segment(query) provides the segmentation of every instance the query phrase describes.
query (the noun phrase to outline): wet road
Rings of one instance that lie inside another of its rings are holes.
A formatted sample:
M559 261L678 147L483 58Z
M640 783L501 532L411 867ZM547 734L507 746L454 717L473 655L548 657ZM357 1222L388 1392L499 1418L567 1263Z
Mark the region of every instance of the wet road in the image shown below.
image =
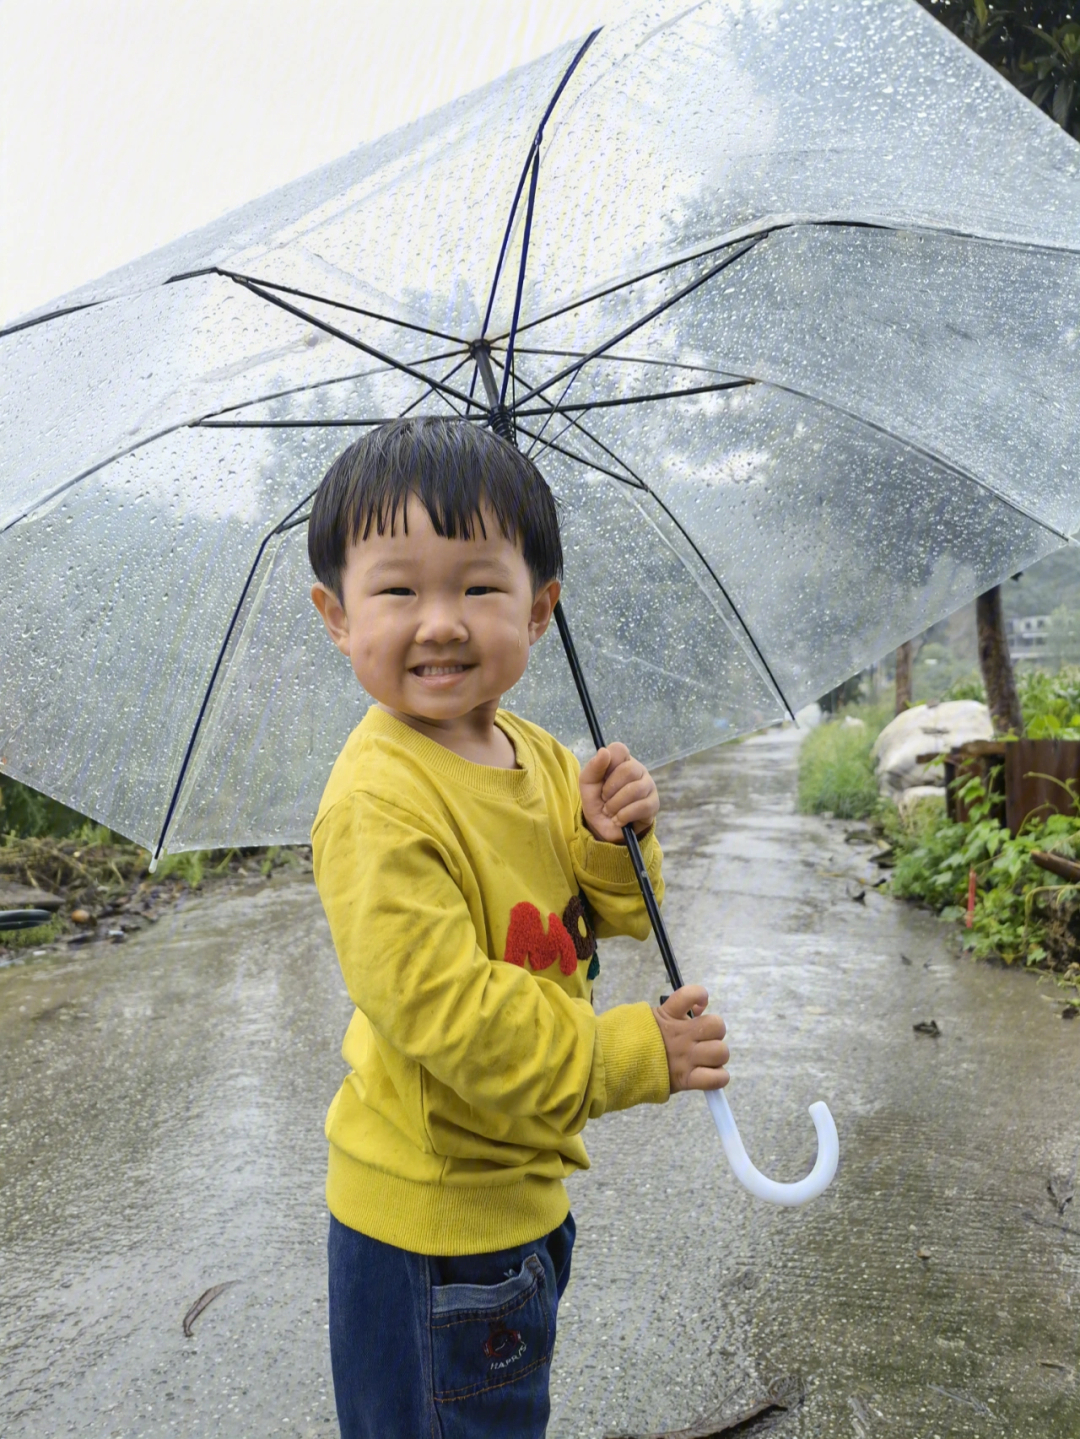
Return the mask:
M1080 1215L1059 1215L1045 1188L1050 1174L1075 1178L1080 1150L1080 1025L1063 1024L1052 988L1024 975L956 959L935 920L871 892L855 902L867 850L844 842L845 825L795 817L792 737L776 733L672 767L661 776L669 895L665 907L686 975L706 980L728 1020L734 1056L730 1096L752 1159L769 1174L792 1179L810 1166L815 1140L806 1105L827 1098L841 1130L841 1169L831 1191L803 1211L768 1209L734 1186L700 1096L605 1118L590 1128L593 1169L571 1181L579 1234L574 1277L563 1304L553 1389L552 1439L649 1432L748 1407L780 1376L799 1376L807 1398L776 1425L777 1436L1062 1439L1080 1434ZM0 1431L6 1436L335 1435L325 1331L322 1113L341 1076L337 1048L349 1012L316 895L296 878L194 901L120 948L93 948L0 971ZM601 1003L656 995L664 981L652 947L620 942L602 947ZM232 1280L184 1338L180 1319L199 1294ZM941 1038L916 1035L913 1022L934 1018Z

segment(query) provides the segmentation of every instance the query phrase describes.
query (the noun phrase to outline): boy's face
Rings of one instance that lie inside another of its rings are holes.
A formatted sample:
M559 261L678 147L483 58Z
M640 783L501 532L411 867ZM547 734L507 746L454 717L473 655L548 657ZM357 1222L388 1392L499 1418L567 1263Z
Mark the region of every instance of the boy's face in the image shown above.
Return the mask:
M532 580L519 545L503 535L494 516L484 511L485 534L467 540L438 537L423 504L410 496L407 535L398 513L394 534L373 532L349 548L342 580L343 605L325 585L315 584L311 595L335 644L350 660L360 685L387 709L438 725L482 711L492 717L501 697L525 672L530 647L546 630L561 588L554 580L534 595Z

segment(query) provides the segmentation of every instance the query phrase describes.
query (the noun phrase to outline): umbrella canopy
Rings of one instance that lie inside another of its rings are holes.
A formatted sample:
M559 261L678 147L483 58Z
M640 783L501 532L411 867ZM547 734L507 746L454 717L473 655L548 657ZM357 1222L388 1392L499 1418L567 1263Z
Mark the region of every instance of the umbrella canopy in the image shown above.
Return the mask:
M1008 574L1060 546L1079 524L1080 148L909 0L712 0L656 6L551 55L50 305L0 334L0 761L7 772L156 849L305 839L331 762L368 703L310 607L305 522L311 494L334 455L372 423L408 412L490 420L486 375L521 446L536 458L563 507L567 608L604 728L652 765L757 727L817 695ZM584 751L590 740L557 640L545 639L509 703Z

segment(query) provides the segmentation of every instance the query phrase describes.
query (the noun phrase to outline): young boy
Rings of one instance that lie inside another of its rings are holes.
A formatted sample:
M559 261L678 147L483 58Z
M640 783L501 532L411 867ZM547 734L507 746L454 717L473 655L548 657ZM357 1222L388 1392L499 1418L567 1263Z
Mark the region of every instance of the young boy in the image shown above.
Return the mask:
M581 1136L587 1119L689 1088L719 1088L727 1082L724 1026L700 987L683 987L655 1011L645 1002L594 1013L595 935L649 933L620 827L632 823L659 895L661 854L652 828L659 804L653 779L621 744L612 744L584 765L542 729L499 708L501 696L519 680L559 598L562 557L554 499L535 466L508 443L471 423L424 419L388 423L341 454L319 487L308 528L314 604L374 704L351 735L330 776L313 830L315 876L355 1011L341 1050L350 1071L327 1114L331 1355L339 1420L344 1439L401 1439L544 1435L558 1301L568 1281L574 1230L563 1179L589 1163Z

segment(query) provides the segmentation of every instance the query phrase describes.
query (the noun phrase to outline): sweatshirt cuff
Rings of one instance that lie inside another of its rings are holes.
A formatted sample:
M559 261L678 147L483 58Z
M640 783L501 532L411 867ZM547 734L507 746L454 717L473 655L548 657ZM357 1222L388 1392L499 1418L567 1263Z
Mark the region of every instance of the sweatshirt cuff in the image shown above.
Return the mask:
M599 841L583 826L577 839L579 866L582 873L604 885L631 891L636 887L636 878L626 845ZM662 860L662 853L655 834L655 826L651 826L643 835L638 837L643 859L654 889L658 882Z
M625 1109L641 1103L664 1103L669 1097L670 1091L667 1055L660 1029L650 1006L644 1002L614 1007L597 1015L597 1034L604 1067L605 1097L603 1113Z

